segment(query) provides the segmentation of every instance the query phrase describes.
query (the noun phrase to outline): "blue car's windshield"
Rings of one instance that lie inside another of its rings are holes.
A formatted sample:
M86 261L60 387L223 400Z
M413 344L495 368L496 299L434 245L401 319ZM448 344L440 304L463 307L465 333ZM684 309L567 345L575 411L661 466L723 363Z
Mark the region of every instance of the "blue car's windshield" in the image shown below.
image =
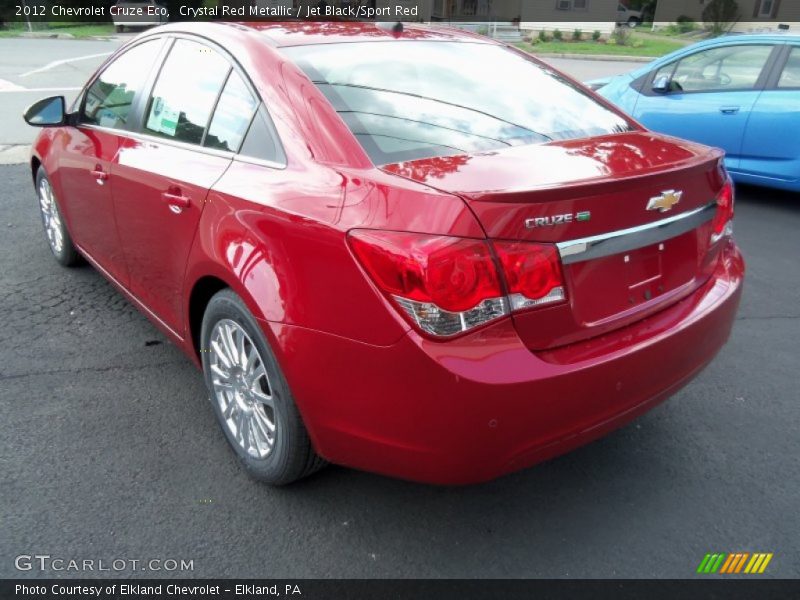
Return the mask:
M429 157L486 151L512 146L630 131L632 125L624 118L600 104L581 88L523 56L501 46L482 43L413 41L398 41L340 43L290 47L282 49L316 84L355 135L376 165Z

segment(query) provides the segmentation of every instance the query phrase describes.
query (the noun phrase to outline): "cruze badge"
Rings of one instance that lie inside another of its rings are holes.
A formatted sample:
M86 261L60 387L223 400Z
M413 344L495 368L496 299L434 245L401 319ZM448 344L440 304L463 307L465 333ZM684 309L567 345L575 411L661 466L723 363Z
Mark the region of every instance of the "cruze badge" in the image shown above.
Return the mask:
M526 228L535 228L573 223L574 222L589 221L591 216L590 211L582 211L584 212L562 214L542 217L537 217L526 219L525 224Z
M670 190L662 192L661 196L657 196L650 199L647 205L647 210L657 210L661 212L666 212L672 209L672 207L679 203L683 195L683 191Z

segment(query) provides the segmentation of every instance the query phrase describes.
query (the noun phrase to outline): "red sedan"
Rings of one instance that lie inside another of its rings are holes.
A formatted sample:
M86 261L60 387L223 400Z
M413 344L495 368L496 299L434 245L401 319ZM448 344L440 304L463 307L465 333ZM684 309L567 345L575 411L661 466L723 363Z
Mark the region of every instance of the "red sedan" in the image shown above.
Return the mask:
M172 24L143 33L108 59L68 109L61 97L44 99L27 110L26 121L43 128L32 149L31 168L50 249L63 266L89 261L202 368L213 408L231 447L252 476L277 485L294 481L330 462L414 480L444 484L479 482L534 464L596 438L638 416L685 385L713 358L729 337L740 297L745 264L731 236L734 193L719 150L651 133L585 88L522 52L468 33L418 26L328 23L254 24Z

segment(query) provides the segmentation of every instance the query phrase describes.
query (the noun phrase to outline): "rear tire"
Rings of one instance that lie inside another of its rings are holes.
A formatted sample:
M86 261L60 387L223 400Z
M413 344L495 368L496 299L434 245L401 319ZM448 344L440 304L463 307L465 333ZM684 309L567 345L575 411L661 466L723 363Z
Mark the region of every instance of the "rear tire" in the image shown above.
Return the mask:
M229 444L248 473L256 479L274 485L285 485L312 474L327 464L314 450L301 417L279 365L260 327L239 296L226 288L214 295L206 308L201 329L201 356L205 381L216 416Z
M55 258L62 266L69 267L77 266L83 262L81 257L74 245L64 222L57 198L50 182L43 168L39 167L36 176L36 189L39 202L39 206L45 234L49 246Z

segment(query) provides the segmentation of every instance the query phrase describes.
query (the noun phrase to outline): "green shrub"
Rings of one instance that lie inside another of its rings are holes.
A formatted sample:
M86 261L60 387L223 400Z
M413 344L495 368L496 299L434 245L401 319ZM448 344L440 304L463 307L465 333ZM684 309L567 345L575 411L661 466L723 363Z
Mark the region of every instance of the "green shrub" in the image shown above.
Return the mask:
M676 18L677 28L679 33L688 33L693 31L696 27L695 21L690 17L685 15L681 15Z
M538 36L538 40L541 42L545 42L549 41L549 39L547 33L544 29L543 29L539 31Z
M559 29L555 29L553 32L553 39L556 41L562 41L563 39L563 35L561 31Z
M579 41L581 40L583 36L583 32L579 29L575 29L572 34L572 39L575 41Z
M601 36L601 32L599 30L595 30L592 34L592 40L596 42L600 40Z
M631 45L632 41L632 35L631 28L626 26L620 26L615 29L612 35L612 39L613 39L616 45L623 46L627 46Z
M718 35L722 33L741 17L738 4L735 0L713 0L705 6L702 15L703 21L710 26L713 33Z

